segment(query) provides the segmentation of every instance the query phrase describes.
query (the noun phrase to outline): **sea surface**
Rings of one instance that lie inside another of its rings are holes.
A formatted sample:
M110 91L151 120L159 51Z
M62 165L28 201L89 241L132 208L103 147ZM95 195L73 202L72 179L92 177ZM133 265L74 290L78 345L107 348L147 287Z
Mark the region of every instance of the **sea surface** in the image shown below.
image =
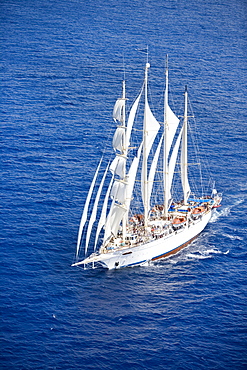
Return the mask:
M1 136L0 140L1 178L1 219L0 368L5 370L64 369L148 369L189 370L193 369L238 370L247 369L247 288L246 284L247 262L247 175L247 109L246 104L247 58L247 3L243 0L106 0L2 0L0 5L1 53ZM121 96L121 83L125 66L127 95L131 103L136 96L142 83L146 56L142 51L147 45L149 50L150 84L155 102L159 99L164 83L165 54L169 54L170 86L176 103L183 98L184 85L188 85L193 110L200 128L203 150L218 190L223 193L222 205L198 239L174 257L146 266L112 271L71 267L74 257L79 223L86 196L98 162L115 127L112 116L115 99Z

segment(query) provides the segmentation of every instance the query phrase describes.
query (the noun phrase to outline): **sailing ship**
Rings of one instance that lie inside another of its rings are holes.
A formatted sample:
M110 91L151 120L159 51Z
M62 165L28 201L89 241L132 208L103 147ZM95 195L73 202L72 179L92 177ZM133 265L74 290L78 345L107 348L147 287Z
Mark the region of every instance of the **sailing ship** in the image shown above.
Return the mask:
M170 107L168 100L168 62L165 71L164 114L163 122L159 123L150 108L148 97L148 74L150 65L147 61L145 67L144 82L140 93L132 105L127 118L126 109L126 101L125 82L123 80L122 97L117 99L113 112L113 119L118 124L113 138L114 160L106 168L101 179L99 174L102 163L102 158L96 170L87 196L79 228L76 252L76 260L72 266L90 266L94 268L100 266L110 269L116 269L139 265L167 257L176 253L193 241L205 228L211 217L214 209L220 206L222 196L212 186L210 195L201 194L197 195L192 192L188 176L188 92L186 87L184 95L184 113L181 122ZM143 120L139 143L133 143L132 137L136 131L133 127L141 101L143 96ZM172 190L177 165L180 156L181 197L176 200ZM138 213L134 191L136 185L138 194L141 198L140 207ZM82 243L85 247L83 259L79 258ZM154 194L158 184L160 191L159 198ZM90 244L92 251L88 253ZM101 209L99 210L101 195Z

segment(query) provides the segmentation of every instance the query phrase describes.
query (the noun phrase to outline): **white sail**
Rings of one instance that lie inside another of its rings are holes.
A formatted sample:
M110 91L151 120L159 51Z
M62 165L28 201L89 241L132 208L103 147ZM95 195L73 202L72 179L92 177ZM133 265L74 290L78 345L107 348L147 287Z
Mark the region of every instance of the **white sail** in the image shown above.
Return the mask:
M126 209L120 205L119 205L115 203L112 208L111 212L109 215L110 234L110 235L112 234L116 237L118 232L119 226L120 223L123 218L124 214L126 213Z
M167 216L168 207L169 207L168 203L170 198L171 198L171 191L170 193L173 177L176 161L179 145L181 139L181 135L180 134L179 144L177 140L176 143L178 143L178 147L175 143L172 154L171 155L170 162L168 165L168 158L172 143L178 127L179 121L178 117L175 115L167 103L165 110L166 123L166 132L167 138L165 142L167 146L167 147L165 155L166 156L165 161L167 165L164 167L164 171L165 175L164 178L165 200L165 213ZM173 155L173 160L172 158Z
M168 101L168 58L167 56L166 75L166 86L164 100L164 136L165 134L164 147L163 174L164 190L164 215L166 219L168 216L168 204L170 197L169 182L170 184L169 176L169 172L168 159L171 146L178 126L179 120L177 116L173 112L169 106Z
M169 170L169 182L168 195L168 199L171 199L171 189L174 173L176 163L178 154L179 147L180 145L183 128L182 128L178 136L172 152L170 159L168 168Z
M116 101L113 111L113 119L116 121L117 120L121 122L122 122L123 110L125 102L125 100L121 98L120 98Z
M116 156L112 162L110 166L110 170L112 174L117 175L118 175L122 180L125 176L126 158L122 156Z
M186 203L190 193L190 185L189 185L187 169L185 169L185 164L187 164L187 160L184 155L183 144L184 143L182 139L181 157L181 175L182 185L184 193L184 197L185 203Z
M141 92L135 101L130 111L127 124L126 135L126 140L125 138L126 143L126 147L128 148L130 144L130 138L133 125L136 113L139 103L142 94L142 90Z
M124 139L125 131L124 127L117 127L117 128L114 135L113 140L113 147L115 151L117 150L121 152L122 154L124 147Z
M105 244L107 240L108 241L112 234L111 229L111 216L113 208L115 203L115 199L113 199L111 205L108 215L107 215L104 227L104 233L103 244Z
M179 123L179 119L178 118L174 113L169 106L168 104L167 106L167 110L166 114L167 114L166 120L167 118L168 130L168 153L169 153L174 137Z
M162 143L163 141L163 135L162 135L154 156L150 169L148 179L148 211L150 208L150 200L152 192L154 179L156 170L159 157Z
M104 201L100 217L97 228L96 233L95 240L94 251L96 248L97 243L99 235L99 234L106 221L106 216L108 201L112 185L114 177L113 176L108 187Z
M139 147L137 155L133 160L130 168L128 174L128 182L126 190L126 200L125 205L128 212L130 208L130 204L132 197L135 181L140 158L143 145L143 143L141 143L140 147Z
M105 230L103 244L104 244L109 240L112 235L116 236L119 228L120 223L123 218L124 214L126 213L126 209L120 205L116 203L115 204L115 199L113 199L110 210L105 223Z
M148 159L149 154L153 144L155 138L160 128L160 125L154 116L149 106L148 101L145 108L145 118L144 118L146 121L146 155Z
M147 183L147 173L145 177L145 173L147 170L145 171L145 166L147 166L147 160L154 141L160 127L160 125L157 121L153 115L149 106L148 102L146 101L145 107L144 118L144 135L146 136L145 141L145 155L143 155L142 177L141 180L142 197L144 206L147 210L148 213L148 186L146 186L147 190L145 190L145 183Z
M120 203L124 203L126 198L126 184L121 181L115 180L115 183L114 181L113 186L111 192L111 198L112 196L115 200L116 201Z
M138 166L142 148L142 143L138 150L137 156L133 159L127 178L127 184L121 181L115 180L112 187L111 191L111 195L113 198L112 205L107 218L105 225L105 229L104 242L113 234L115 235L117 226L119 228L120 223L122 219L120 215L124 216L129 210L132 195ZM125 206L122 206L115 203L116 201Z
M126 184L120 181L116 180L113 184L111 192L111 196L113 197L112 204L108 215L106 220L105 227L104 242L109 239L109 238L112 234L116 235L118 229L123 217L126 212L126 207L122 206L122 204L125 203L126 195ZM116 201L120 203L123 203L119 205Z
M85 253L86 255L87 251L93 225L96 219L98 204L102 190L105 179L108 169L109 166L108 165L103 176L99 187L97 192L94 204L89 222L86 236Z
M184 117L183 132L182 137L181 158L181 177L183 190L184 196L184 203L187 204L187 202L190 192L190 186L188 180L188 169L187 148L187 102L188 96L187 89L186 87L185 94L185 102Z
M112 187L111 191L111 195L113 198L112 204L105 225L105 229L104 242L109 239L112 234L116 235L116 228L119 228L120 223L122 219L121 216L123 217L129 210L132 195L138 166L142 148L142 143L138 150L137 156L133 159L127 178L127 184L121 181L115 180ZM116 201L125 206L122 206L115 203Z
M92 182L87 196L83 212L80 223L79 229L77 242L76 257L77 259L79 252L80 246L83 228L86 222L87 218L88 209L91 198L95 183L98 173L102 161L102 157L101 159L98 166L96 171Z

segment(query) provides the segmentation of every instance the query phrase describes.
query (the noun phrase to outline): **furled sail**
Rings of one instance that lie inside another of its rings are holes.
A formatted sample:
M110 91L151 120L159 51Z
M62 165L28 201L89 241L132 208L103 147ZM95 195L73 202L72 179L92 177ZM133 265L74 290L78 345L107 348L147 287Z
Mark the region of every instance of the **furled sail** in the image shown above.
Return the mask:
M88 209L92 194L95 184L95 183L98 173L102 161L102 157L101 159L98 166L96 171L92 182L87 196L83 212L80 223L77 242L76 258L78 257L80 246L83 228L86 222L87 218Z
M92 229L92 227L96 219L98 204L102 190L105 180L109 165L107 167L100 183L100 185L97 192L94 204L91 214L90 220L89 220L87 232L86 237L85 251L85 255L86 255L90 238Z

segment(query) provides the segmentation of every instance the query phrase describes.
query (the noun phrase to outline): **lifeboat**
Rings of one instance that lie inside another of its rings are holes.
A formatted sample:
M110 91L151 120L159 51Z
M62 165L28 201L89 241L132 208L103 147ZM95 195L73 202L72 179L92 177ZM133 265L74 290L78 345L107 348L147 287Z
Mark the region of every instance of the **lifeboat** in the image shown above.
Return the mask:
M177 217L172 220L172 225L174 229L177 229L185 225L186 221L186 218L184 217Z
M151 213L154 212L152 213L158 212L162 212L164 210L164 206L162 205L155 205L153 209L151 209Z
M145 217L141 214L137 214L133 216L130 220L131 223L133 223L137 224L142 222L144 218Z
M204 213L206 209L204 206L201 206L194 208L191 213L193 219L196 219Z

